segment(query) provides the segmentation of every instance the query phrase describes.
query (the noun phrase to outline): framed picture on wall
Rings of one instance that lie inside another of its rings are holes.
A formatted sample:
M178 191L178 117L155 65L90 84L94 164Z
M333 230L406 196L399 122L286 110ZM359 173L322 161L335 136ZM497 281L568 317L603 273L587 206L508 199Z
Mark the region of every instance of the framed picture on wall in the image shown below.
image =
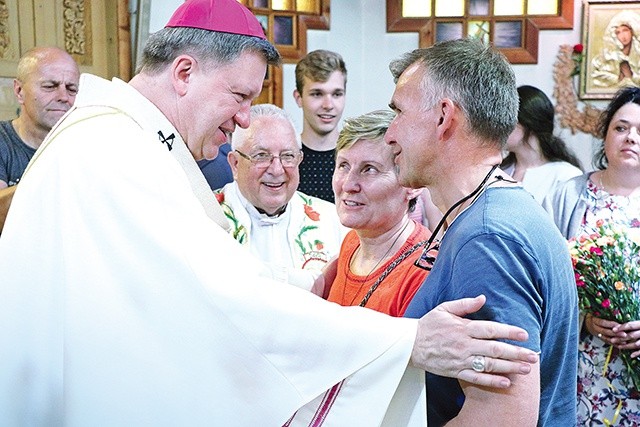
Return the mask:
M583 18L582 43L584 47L580 80L580 98L585 99L610 99L619 88L629 85L640 86L640 1L619 0L615 1L599 0L585 0L583 7Z

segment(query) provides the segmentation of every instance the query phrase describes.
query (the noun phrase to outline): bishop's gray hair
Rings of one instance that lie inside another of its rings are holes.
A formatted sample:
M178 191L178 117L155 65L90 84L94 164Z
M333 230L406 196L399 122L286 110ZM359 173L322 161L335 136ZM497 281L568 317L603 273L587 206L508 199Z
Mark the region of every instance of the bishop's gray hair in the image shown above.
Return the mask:
M144 48L139 71L152 75L160 72L170 65L177 56L187 54L206 63L224 65L238 58L243 52L248 51L262 54L268 64L273 65L279 65L281 61L280 55L276 49L270 42L257 37L226 33L186 27L168 27L160 30L150 36Z

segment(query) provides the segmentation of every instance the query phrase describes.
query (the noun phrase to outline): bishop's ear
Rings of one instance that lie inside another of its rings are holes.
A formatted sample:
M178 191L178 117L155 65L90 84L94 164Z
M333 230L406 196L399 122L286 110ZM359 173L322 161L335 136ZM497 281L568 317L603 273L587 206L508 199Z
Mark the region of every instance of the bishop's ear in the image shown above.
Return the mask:
M189 84L198 65L197 61L189 55L180 55L174 59L171 67L172 77L172 82L175 90L178 95L183 96L188 92Z

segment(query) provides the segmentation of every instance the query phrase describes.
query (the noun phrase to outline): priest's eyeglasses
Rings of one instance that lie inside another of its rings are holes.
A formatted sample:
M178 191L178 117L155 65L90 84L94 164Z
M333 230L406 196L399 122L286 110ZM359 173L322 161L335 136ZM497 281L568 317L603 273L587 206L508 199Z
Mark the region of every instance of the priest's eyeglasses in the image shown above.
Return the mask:
M233 150L236 152L242 157L250 161L255 166L259 168L266 168L270 166L275 158L279 159L283 167L288 168L297 167L302 160L303 154L302 152L284 152L279 155L275 155L265 152L259 152L252 155L248 155L238 150Z

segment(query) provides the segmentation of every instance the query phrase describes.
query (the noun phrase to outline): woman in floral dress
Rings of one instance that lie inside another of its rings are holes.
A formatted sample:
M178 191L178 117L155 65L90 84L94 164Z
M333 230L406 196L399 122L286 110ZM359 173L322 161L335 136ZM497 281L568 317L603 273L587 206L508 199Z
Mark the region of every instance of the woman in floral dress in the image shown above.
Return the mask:
M598 127L604 141L595 158L597 171L580 176L558 185L553 193L544 202L545 208L552 214L557 225L567 239L593 232L597 227L596 223L600 220L628 229L633 228L640 229L640 89L635 87L620 89L602 115ZM633 426L640 425L640 391L634 388L624 363L618 355L620 350L630 351L632 357L640 357L640 319L621 324L587 314L583 321L579 347L577 400L578 410L577 426L600 425Z

